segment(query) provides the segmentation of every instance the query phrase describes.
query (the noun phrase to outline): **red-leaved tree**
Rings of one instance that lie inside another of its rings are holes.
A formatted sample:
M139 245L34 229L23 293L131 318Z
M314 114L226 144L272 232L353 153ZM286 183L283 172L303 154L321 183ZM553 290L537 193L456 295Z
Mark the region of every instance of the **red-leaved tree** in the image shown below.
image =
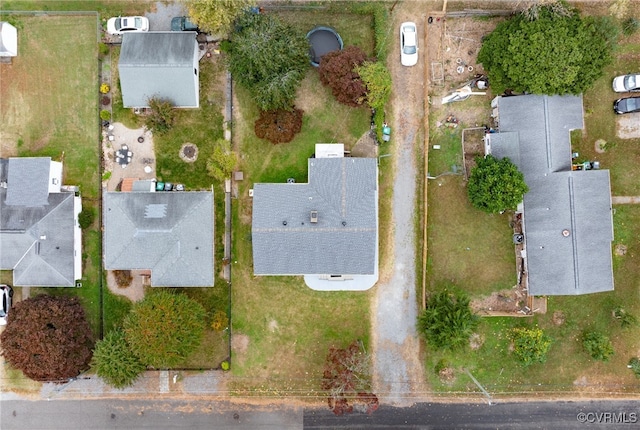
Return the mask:
M325 362L322 383L322 388L328 392L328 406L337 415L341 415L355 411L366 413L373 413L378 407L378 398L374 393L364 391L370 386L370 361L368 355L362 350L359 342L355 341L345 348L330 348Z
M8 315L7 325L1 336L2 354L11 366L21 370L29 378L40 381L62 381L74 377L88 368L92 356L93 340L91 329L86 319L84 310L76 297L41 295L15 303Z
M323 85L330 87L335 98L341 103L351 106L361 106L366 100L366 86L355 69L369 59L360 47L350 46L341 51L333 51L323 56L320 61L319 70L320 79Z
M294 108L290 110L283 110L283 109L267 111L261 111L260 116L254 124L255 135L261 139L265 139L274 144L290 142L301 130L303 113L301 109Z

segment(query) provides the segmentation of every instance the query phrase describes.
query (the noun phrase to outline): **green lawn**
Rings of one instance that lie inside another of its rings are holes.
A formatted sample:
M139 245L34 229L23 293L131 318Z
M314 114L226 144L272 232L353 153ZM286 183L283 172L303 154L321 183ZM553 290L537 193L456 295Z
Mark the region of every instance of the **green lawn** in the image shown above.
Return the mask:
M596 389L614 392L636 392L640 387L640 382L626 366L631 357L637 354L640 347L639 326L624 328L612 316L612 311L619 305L636 317L640 318L639 283L637 274L640 270L640 246L637 239L640 235L640 206L616 206L614 216L616 243L625 243L628 247L627 255L614 257L615 291L574 297L550 297L548 301L548 313L530 318L483 318L478 331L485 339L484 345L477 351L466 350L456 352L428 351L426 362L427 375L435 391L477 391L475 385L460 369L467 368L492 393L509 392L579 391ZM532 326L538 324L554 340L546 363L533 365L525 369L519 365L509 351L510 344L509 329L520 326ZM615 354L607 363L592 360L583 350L579 339L585 330L598 330L607 334L613 342ZM444 360L457 370L455 382L451 383L442 383L433 370L440 360ZM564 313L565 321L561 326L553 322L553 315L556 311Z
M47 156L64 163L64 184L79 185L82 194L84 208L98 212L99 166L99 126L97 112L98 93L97 88L97 52L96 31L97 21L95 16L50 16L44 17L14 16L13 20L20 26L19 35L20 55L14 59L12 66L0 68L0 122L4 125L1 133L4 149L9 148L5 156ZM48 293L76 294L81 298L95 335L100 333L100 275L101 238L97 219L92 228L83 232L83 254L84 260L82 288L42 289ZM69 22L73 22L74 32L68 32Z
M299 92L298 104L304 105L305 115L302 131L291 143L273 145L255 137L252 126L259 113L245 90L237 86L235 112L241 119L234 123L234 141L242 155L240 169L244 171L245 179L239 186L238 198L234 202L233 224L234 228L233 244L232 335L235 339L246 339L248 344L232 356L232 369L234 376L242 377L234 388L240 391L259 392L267 385L275 392L298 390L308 393L318 389L324 359L330 346L345 346L354 339L362 339L367 346L370 328L369 317L370 293L319 292L309 289L300 277L253 277L251 238L251 200L247 194L255 182L283 182L291 176L298 182L307 182L307 160L314 151L314 144L321 142L343 142L348 150L369 127L369 112L365 109L356 109L339 105L328 90L320 85L316 70L310 68Z
M480 392L472 381L462 369L467 368L490 393L528 393L582 391L637 392L640 382L625 365L631 357L638 354L640 346L639 326L624 328L612 316L612 311L619 305L636 317L640 318L640 285L637 275L640 271L640 205L614 206L614 244L624 244L629 248L624 256L613 255L615 291L581 296L549 297L547 313L529 318L483 318L477 331L485 342L478 350L448 351L431 351L427 346L426 361L427 378L436 392ZM507 216L489 216L471 208L466 197L466 189L458 176L445 176L429 182L429 240L428 285L432 291L451 281L474 297L512 285L515 280L514 253ZM580 160L600 160L602 168L611 169L612 195L639 195L640 191L637 166L640 162L640 139L624 140L616 137L616 116L612 110L613 100L626 95L615 94L611 89L612 77L640 69L640 35L636 35L620 48L614 63L584 96L585 130L572 133L573 150L580 153ZM536 364L524 369L510 353L510 330L516 326L541 326L553 340L546 364ZM430 175L438 175L460 160L455 148L461 133L457 130L432 129L432 143L442 144L441 151L430 151ZM583 351L580 338L588 329L601 331L611 337L616 354L606 363L594 361ZM434 369L443 362L455 369L455 379L448 382L441 381ZM595 142L598 138L608 141L606 154L595 153ZM556 312L564 316L563 324L553 317ZM440 119L435 113L431 120Z

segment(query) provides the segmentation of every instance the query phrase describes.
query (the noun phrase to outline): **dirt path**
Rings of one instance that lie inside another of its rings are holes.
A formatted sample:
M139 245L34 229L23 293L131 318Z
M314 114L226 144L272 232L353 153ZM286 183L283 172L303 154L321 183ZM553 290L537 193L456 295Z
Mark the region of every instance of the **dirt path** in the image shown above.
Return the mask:
M416 176L418 171L415 154L416 148L422 148L421 134L424 115L424 60L413 67L402 67L399 62L399 45L395 36L395 31L403 21L415 21L419 31L419 40L423 40L426 20L426 6L423 2L410 2L398 3L392 15L392 33L388 36L393 38L387 63L393 78L394 85L392 97L393 112L387 112L393 131L393 142L389 151L392 155L395 173L392 209L393 245L381 244L393 249L390 273L383 273L376 290L376 296L372 304L372 350L374 373L373 381L374 391L384 403L402 406L409 405L426 392L419 339L415 328L418 308L416 301L416 248L414 224L416 209Z

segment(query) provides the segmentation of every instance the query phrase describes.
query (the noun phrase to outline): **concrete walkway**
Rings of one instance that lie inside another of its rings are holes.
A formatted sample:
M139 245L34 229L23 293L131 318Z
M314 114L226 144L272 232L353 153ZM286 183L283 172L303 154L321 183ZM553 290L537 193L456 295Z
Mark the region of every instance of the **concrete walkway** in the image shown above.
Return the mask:
M612 204L640 204L640 196L612 196Z

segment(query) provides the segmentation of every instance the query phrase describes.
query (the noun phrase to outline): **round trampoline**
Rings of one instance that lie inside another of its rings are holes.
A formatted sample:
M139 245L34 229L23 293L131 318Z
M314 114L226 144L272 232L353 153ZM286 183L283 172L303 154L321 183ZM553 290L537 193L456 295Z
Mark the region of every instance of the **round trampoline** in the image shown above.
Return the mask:
M309 31L307 35L310 45L310 52L311 62L313 66L318 67L321 57L330 52L343 49L343 42L339 34L331 28L323 26L318 26Z

